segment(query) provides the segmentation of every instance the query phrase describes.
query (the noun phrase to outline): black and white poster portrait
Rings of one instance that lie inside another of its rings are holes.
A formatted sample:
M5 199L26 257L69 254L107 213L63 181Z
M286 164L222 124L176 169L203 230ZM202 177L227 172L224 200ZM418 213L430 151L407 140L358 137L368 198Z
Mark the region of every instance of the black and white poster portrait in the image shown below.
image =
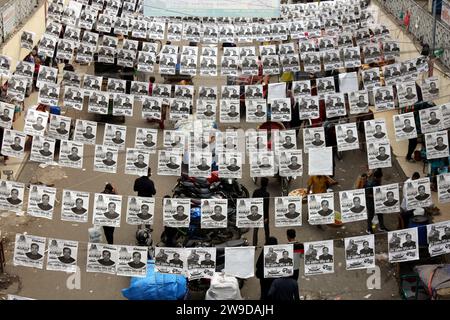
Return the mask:
M384 58L386 61L393 60L393 61L397 60L400 56L400 49L399 45L397 41L387 40L388 41L383 41L383 52Z
M375 141L367 143L367 153L369 169L384 168L392 167L391 149L389 140L385 140L383 141Z
M48 16L50 17L51 21L59 21L64 10L63 3L62 3L59 1L53 1L55 2L50 2L48 8Z
M149 160L150 156L149 152L144 150L131 148L127 148L126 155L126 159L125 174L143 176L147 175L148 170L149 166Z
M48 256L46 268L48 270L54 271L75 272L77 271L78 245L77 241L64 240L49 238L48 241Z
M242 154L239 152L232 152L228 151L228 152L219 153L219 176L222 178L236 178L240 179L242 176Z
M365 193L365 189L356 189L354 190L348 190L339 192L340 199L341 217L341 221L344 223L352 222L356 221L367 220L367 211Z
M449 247L450 239L450 221L443 221L445 222L440 222L432 224L427 224L427 238L429 246L429 252L430 256L436 256L450 253L450 245Z
M88 243L87 261L86 272L91 272L111 274L116 274L116 268L118 260L118 247L113 245L109 245L97 243Z
M385 185L377 187L374 187L373 191L374 195L375 213L385 214L386 213L395 213L400 211L400 201L399 188L398 184L394 183L394 184Z
M200 131L193 131L189 132L189 151L192 152L210 152L212 145L211 143L213 138L214 134L211 134L211 132L206 130L204 131L198 130Z
M215 135L215 150L217 153L226 152L231 152L238 151L238 146L239 140L237 131L224 131L226 132L217 131Z
M107 33L107 34L111 32L111 28L114 26L115 18L114 16L106 14L99 14L96 25L96 29L97 31Z
M315 119L319 118L320 114L319 104L317 96L311 96L308 95L304 96L300 96L296 98L299 108L299 113L300 119Z
M114 94L112 115L117 116L124 116L131 117L133 116L134 96L130 94Z
M420 110L419 114L420 118L421 130L424 133L429 133L445 129L444 126L444 118L442 113L442 109L438 106L432 107Z
M380 69L378 68L374 68L362 71L364 87L367 90L372 90L375 88L381 87L380 76Z
M178 152L182 152L184 151L187 139L186 133L182 131L170 130L164 130L163 145L167 150L177 150Z
M298 150L288 150L282 151L279 160L279 170L280 176L287 177L295 177L303 175L303 168L302 149Z
M258 131L246 131L246 148L248 152L252 152L267 151L268 149L268 143L267 130L260 130Z
M285 72L296 72L300 71L300 60L298 55L296 54L289 54L291 55L286 55L280 56L280 62L284 73Z
M329 118L344 116L347 114L344 95L343 93L335 93L331 94L326 94L324 97L325 103L326 117Z
M199 86L198 100L203 100L216 101L218 96L217 93L217 87L215 86Z
M143 197L129 196L127 206L127 215L126 220L127 224L135 225L139 225L146 224L153 225L154 215L155 199L148 197Z
M310 81L306 80L301 80L303 81L293 81L292 86L292 90L293 94L295 97L302 96L310 96L311 94L311 85Z
M263 70L263 75L276 75L280 74L280 64L279 57L280 56L277 55L273 56L263 56L261 62L262 62Z
M107 87L107 91L111 92L112 93L116 93L125 94L126 88L126 81L117 79L109 78L108 80Z
M25 120L24 131L26 134L34 136L41 135L41 136L45 134L46 128L47 126L49 113L45 112L38 111L30 108L27 112Z
M182 37L183 28L183 24L175 21L172 21L168 23L167 34L167 40L172 41L181 41Z
M334 273L334 253L333 240L324 240L326 241L304 242L305 252L304 256L305 270L305 276L315 275L326 274Z
M204 43L218 43L218 37L219 27L217 24L209 23L207 24L203 24L203 39L202 39Z
M46 238L42 237L25 234L21 234L17 233L15 238L15 242L13 262L14 266L22 266L43 269L44 256L45 254Z
M353 91L348 94L350 114L354 114L367 113L369 110L369 104L368 91L366 90L362 90L358 91Z
M95 145L95 154L93 170L98 172L115 173L117 172L118 153L118 149L116 148L103 145Z
M63 99L64 105L68 107L73 108L76 110L82 110L83 108L84 96L84 90L78 87L66 86L64 88L64 95Z
M165 104L169 105L170 103L171 91L172 86L169 84L160 84L157 83L153 84L152 96L154 97L158 97L163 98L163 104Z
M274 176L275 172L275 162L274 155L273 151L262 151L258 152L254 152L250 153L250 177L267 177Z
M245 102L246 108L246 121L250 123L257 123L266 122L267 120L267 101L263 99L255 100L247 100L246 98Z
M337 50L330 50L322 52L322 57L325 71L330 71L338 69L343 67L343 61L341 60L339 50L335 49Z
M421 87L422 94L424 102L425 101L431 101L435 99L439 98L439 81L438 77L431 77L423 80Z
M53 214L55 203L56 192L56 188L54 188L38 185L30 185L30 190L28 200L28 204L27 213L31 216L39 217L49 219L51 220L53 218Z
M337 124L335 128L336 130L337 146L339 151L343 151L359 149L360 147L357 128L355 121L354 123Z
M104 145L109 146L115 147L121 150L125 149L127 126L109 124L109 123L104 126L106 127L105 128L103 142Z
M434 132L425 134L425 139L426 153L427 159L432 159L445 158L449 156L448 139L448 134L446 130L444 131Z
M34 39L36 34L34 32L28 31L23 31L20 40L20 48L23 48L31 51L34 45Z
M259 48L260 56L264 57L265 56L273 56L277 55L277 49L276 45L260 45ZM254 47L244 47L246 48L250 48L251 51L248 53L243 56L252 56L256 55L256 51L252 49L254 49ZM241 58L243 57L242 50L243 50L241 47Z
M122 17L117 17L114 24L114 34L127 36L129 32L130 28L131 20L123 16L123 12L124 13L122 10ZM130 3L125 1L123 9L125 8L125 4Z
M364 122L366 141L369 142L388 140L386 124L384 119L377 119L373 120L368 120Z
M278 245L264 246L264 278L270 278L289 277L293 275L294 262L293 261L294 257L293 244L285 244L283 245Z
M25 184L13 181L9 181L1 180L0 183L0 208L4 210L12 211L18 213L22 212L24 198Z
M190 219L190 205L191 207L190 199L172 198L165 198L163 204L163 222L164 226L172 227L176 228L183 227L189 227Z
M202 152L196 151L198 152L191 152L189 158L189 176L198 177L206 177L210 176L211 172L211 170L212 156L210 152Z
M114 48L109 47L105 46L99 46L98 51L98 62L110 64L114 64L115 63L116 49Z
M257 76L259 72L258 56L246 56L242 58L241 57L240 63L241 71L242 75L252 75Z
M58 23L57 21L49 20L49 22L46 27L44 35L47 36L49 36L59 38L62 28L62 24ZM61 13L62 15L62 12Z
M289 98L276 98L278 99L274 99L270 100L271 112L271 120L274 121L279 121L283 122L287 121L291 121L291 99Z
M154 65L156 61L156 56L153 54L148 52L140 51L139 50L137 61L137 70L143 72L154 72Z
M117 65L130 68L134 67L135 60L138 53L132 50L126 50L122 48L117 50Z
M201 199L201 228L227 228L228 216L228 199Z
M311 73L320 72L321 70L321 61L320 56L321 58L321 53L319 52L302 52L301 55L301 59L303 63L303 67L305 72L313 72Z
M240 96L240 86L236 85L227 85L221 87L221 100L239 100Z
M147 82L133 81L132 80L130 90L130 94L134 95L134 97L135 101L139 101L141 102L143 101L145 97L149 95L149 85Z
M19 76L31 79L33 76L35 68L35 64L30 62L24 61L18 61L16 65L16 70L15 68L14 74Z
M308 220L309 224L314 225L327 224L331 224L335 222L334 201L334 193L323 193L321 194L312 194L308 195Z
M84 149L84 144L76 141L61 140L61 144L59 156L59 165L65 167L69 167L73 168L82 169L83 165Z
M385 79L385 85L387 85L391 86L396 84L402 77L401 67L399 63L394 63L396 64L392 64L386 65L382 67L384 79Z
M64 39L60 39L57 46L56 57L57 59L66 60L72 60L75 47L76 43L70 40Z
M103 81L103 77L101 76L97 76L86 74L84 76L83 87L85 90L85 95L88 95L94 93L92 92L96 92L98 93L98 95L101 90L102 83Z
M427 178L423 178L415 180L408 179L404 184L403 191L403 196L406 201L406 210L413 210L420 207L424 208L432 205L431 191L430 186L430 181L429 177L425 177Z
M289 28L291 39L298 39L303 40L301 39L306 39L305 32L304 22L301 20L294 20L290 22L290 28Z
M97 127L97 123L98 122L85 120L77 119L76 122L75 127L74 136L73 140L76 141L81 142L85 144L95 145L96 143Z
M295 130L283 130L281 131L271 131L276 134L271 135L273 139L272 143L273 143L275 147L275 151L292 150L298 149L297 148L297 140Z
M323 127L312 127L310 128L304 128L303 131L303 144L305 151L306 154L310 148L324 148L326 147L325 138L325 132Z
M109 47L117 50L119 41L117 37L115 37L104 35L102 38L102 46Z
M120 195L111 194L95 193L94 200L94 205L93 224L96 226L105 226L120 227L121 217L122 200L122 196Z
M450 202L450 173L448 173L438 174L437 179L438 195L438 199L439 203L446 203Z
M138 277L145 277L147 274L147 267L148 247L143 247L125 246L121 245L117 246L118 250L118 254L117 275L121 276Z
M147 36L148 22L142 19L143 20L132 20L130 21L132 25L131 26L132 37L136 38L145 39L147 38Z
M400 262L418 260L419 258L419 252L418 235L417 228L411 228L407 229L393 231L388 233L388 242L389 262Z
M334 78L332 77L327 77L325 78L320 78L316 80L317 84L317 90L319 99L325 99L326 96L330 94L334 94L336 92Z
M43 83L47 83L51 85L57 83L58 69L51 67L44 66L40 66L38 75L37 80L37 87L40 88Z
M66 25L75 26L76 22L80 15L83 5L82 3L75 1L69 1L68 5L64 7L64 9L63 13L61 17L61 22L62 22Z
M401 107L405 107L414 105L417 102L418 98L416 88L416 83L414 82L404 82L396 84L397 90L397 94L400 108Z
M160 150L158 154L158 175L171 176L180 176L181 174L182 154L178 151L172 151Z
M47 35L49 34L44 34L39 42L38 47L38 53L44 56L49 58L53 58L54 56L56 46L58 41L58 37Z
M62 193L61 220L66 221L70 221L84 223L88 222L90 192L81 191L75 191L64 189Z
M164 38L165 24L164 22L154 21L149 26L148 34L151 39L163 40Z
M301 53L315 52L316 50L317 49L318 49L316 41L312 40L308 40L304 39L306 40L300 40L299 43L299 49ZM302 56L302 60L304 60L303 58Z
M418 78L419 72L425 72L425 70L420 70L423 69L419 67L420 62L419 62L415 59L412 59L401 62L400 63L400 69L401 75L399 81L400 79L406 82L413 82Z
M217 71L217 57L215 56L201 56L200 59L200 75L203 76L217 76L218 72Z
M197 100L197 104L196 117L197 119L206 120L215 120L216 118L217 105L216 101L201 100Z
M186 249L184 248L165 248L155 247L155 271L159 273L176 274L181 275L185 275L185 270L187 263L187 257L185 253Z
M167 45L167 44L163 46L161 51L160 53L162 54L177 55L179 47L176 45Z
M177 55L175 54L162 54L160 59L159 66L159 73L162 74L174 75L175 73L176 66L177 62Z
M94 32L90 32L85 30L81 39L81 43L85 43L84 44L97 47L99 36L99 34ZM103 45L105 46L114 47L107 44L105 44L105 38L108 36L103 36ZM116 41L118 41L117 38Z
M51 85L44 83L40 88L38 98L38 103L49 105L53 106L58 105L60 89L60 85Z
M30 160L42 163L52 163L54 159L54 155L55 147L56 140L49 136L34 136L32 142L31 153Z
M409 113L404 113L393 116L393 122L394 124L396 141L400 141L410 139L417 138L417 132L415 124L415 117L414 112L407 112Z
M361 65L361 59L360 48L361 47L358 46L354 47L346 47L342 49L343 53L344 61L344 66L347 68L353 68L360 67Z
M278 52L280 56L287 55L292 55L296 54L295 46L294 42L290 42L288 43L283 43L279 44L279 52Z
M84 7L81 12L80 17L78 20L78 27L87 30L92 30L94 23L96 20L98 12L99 11L95 10L93 6L84 6Z
M156 153L157 140L158 134L158 130L156 129L144 128L136 128L136 132L135 143L134 147L141 150L144 150L150 153Z
M4 129L3 143L2 144L1 154L5 156L9 156L22 159L24 155L25 144L27 136L24 132L20 131L12 130L8 129Z
M11 66L11 58L7 56L3 55L0 55L0 76L3 77L10 77L11 75L11 70L10 72Z
M248 85L246 86L245 87L245 98L246 100L250 100L254 99L255 100L259 100L264 99L263 85Z
M382 60L382 56L380 46L378 42L376 43L369 43L364 45L363 47L364 59L364 63L367 64L376 63L380 63Z
M344 239L345 254L346 264L346 270L368 269L375 267L375 242L374 235L366 235L362 236L347 238Z
M90 63L94 61L94 55L96 51L96 46L92 45L89 45L85 43L80 43L80 44L77 50L76 58L76 62L81 63Z
M221 60L221 75L224 76L238 76L238 71L239 57L237 56L230 56L222 55Z
M249 199L240 199L236 201L238 201L237 214L237 228L263 228L263 220L264 212L263 208L264 204L263 205L264 199L262 198L253 198Z
M179 120L188 119L190 113L191 105L191 101L185 99L175 98L171 100L170 104L170 108L169 119L172 120Z
M15 106L4 102L0 102L0 127L4 128L9 129L12 127L12 121L14 116Z
M30 80L26 78L21 76L13 75L8 81L7 92L7 96L10 100L11 101L16 101L23 102L25 98L25 94L28 86L29 81Z
M275 227L283 227L302 226L302 198L293 196L288 196L284 197L275 197Z
M193 249L185 249L187 256L187 276L189 280L205 278L210 279L214 276L215 271L216 267L216 248L195 248Z
M67 86L78 87L78 88L81 87L82 77L83 79L83 74L79 74L74 72L64 70L63 72L63 76L62 83L63 87Z
M225 123L236 123L240 122L240 104L238 100L237 101L229 100L221 100L220 103L220 122Z
M225 24L219 24L219 41L221 42L225 42L234 43L235 39L235 27L233 24L229 24L223 23Z
M194 76L197 74L197 55L187 56L188 55L183 55L181 56L180 69L180 74Z

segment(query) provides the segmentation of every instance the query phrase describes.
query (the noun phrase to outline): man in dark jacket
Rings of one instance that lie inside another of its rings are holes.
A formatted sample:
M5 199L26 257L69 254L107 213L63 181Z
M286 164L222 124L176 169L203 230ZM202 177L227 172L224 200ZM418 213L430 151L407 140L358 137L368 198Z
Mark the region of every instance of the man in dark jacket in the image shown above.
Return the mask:
M136 195L143 197L151 197L155 195L156 193L154 183L150 178L152 174L151 172L151 168L149 166L147 176L143 176L135 180L134 186L133 190L139 194Z
M273 280L272 284L268 293L268 300L273 301L300 301L299 295L299 291L298 282L292 278L288 277L283 277Z
M264 198L263 209L264 207L264 223L265 241L267 242L270 234L269 225L269 214L270 196L269 192L267 190L268 182L269 182L268 178L264 177L262 178L261 179L261 186L260 188L255 190L252 195L252 198ZM258 228L254 228L253 241L253 245L257 246L258 238Z

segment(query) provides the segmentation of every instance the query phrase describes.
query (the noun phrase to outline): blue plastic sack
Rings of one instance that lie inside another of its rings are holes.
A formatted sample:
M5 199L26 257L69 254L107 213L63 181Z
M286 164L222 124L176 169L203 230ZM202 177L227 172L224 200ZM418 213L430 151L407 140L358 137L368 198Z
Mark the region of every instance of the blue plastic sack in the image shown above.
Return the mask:
M147 266L147 275L145 278L131 277L130 288L122 289L122 293L124 297L130 300L177 300L182 299L185 297L187 289L187 281L186 277L178 275L166 274L155 272L154 267L154 261L149 260Z

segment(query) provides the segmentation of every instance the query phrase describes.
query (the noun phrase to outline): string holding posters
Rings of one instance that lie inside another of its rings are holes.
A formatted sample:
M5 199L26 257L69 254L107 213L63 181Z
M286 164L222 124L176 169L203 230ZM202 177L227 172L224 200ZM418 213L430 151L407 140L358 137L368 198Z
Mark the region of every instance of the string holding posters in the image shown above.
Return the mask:
M253 198L251 199L239 199L238 201L239 203L237 209L237 228L263 228L263 216L264 210L263 206L264 198Z
M22 266L43 269L44 258L45 252L46 242L46 238L32 235L24 234L18 234L17 232L15 239L13 262L14 266Z
M122 199L122 195L109 194L95 193L94 198L93 224L96 226L101 226L120 227L121 217Z
M185 227L189 227L190 219L190 205L191 207L190 199L170 198L165 198L163 204L163 220L164 226L172 227L176 228Z
M304 257L305 269L305 276L317 275L334 273L334 253L333 240L325 240L327 241L304 242L305 252Z
M367 269L375 268L375 239L374 235L366 235L362 236L347 238L344 239L345 254L346 264L346 270L350 270Z
M46 269L52 271L77 272L78 246L78 242L76 241L65 240L49 238L48 241L48 255Z
M84 223L88 222L89 207L90 193L88 192L63 189L62 195L63 193L61 212L61 220L66 221L70 221Z
M293 248L293 244L286 244L282 245L278 245L264 246L264 278L271 278L288 277L292 276L294 271L293 260L294 251Z
M417 228L410 228L408 229L398 230L396 231L388 232L388 246L389 262L393 263L396 262L400 262L418 260L419 256L418 235Z
M287 196L285 197L275 197L275 226L278 227L302 226L302 198L293 196Z

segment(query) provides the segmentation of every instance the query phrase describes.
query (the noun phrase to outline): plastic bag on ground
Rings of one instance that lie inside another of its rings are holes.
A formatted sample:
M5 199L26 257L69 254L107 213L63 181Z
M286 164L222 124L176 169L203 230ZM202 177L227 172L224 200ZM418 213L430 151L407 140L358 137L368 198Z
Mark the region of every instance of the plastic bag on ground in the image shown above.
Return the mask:
M223 273L215 273L211 280L210 287L206 293L205 300L243 300L240 292L238 280L236 278L231 276L227 276Z

